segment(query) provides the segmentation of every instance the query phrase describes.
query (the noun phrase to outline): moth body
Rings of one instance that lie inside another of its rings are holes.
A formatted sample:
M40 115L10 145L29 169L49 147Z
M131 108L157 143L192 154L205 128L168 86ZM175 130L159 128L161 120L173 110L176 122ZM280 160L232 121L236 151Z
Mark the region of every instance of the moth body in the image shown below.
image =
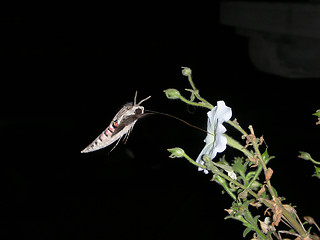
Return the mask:
M135 124L137 120L143 116L144 112L144 107L139 105L144 101L150 98L151 96L147 98L142 100L136 105L136 99L137 91L134 99L134 103L128 103L123 106L115 116L106 129L90 144L83 150L82 149L81 153L86 153L98 150L102 148L106 147L110 145L116 141L121 139L125 135L127 138Z

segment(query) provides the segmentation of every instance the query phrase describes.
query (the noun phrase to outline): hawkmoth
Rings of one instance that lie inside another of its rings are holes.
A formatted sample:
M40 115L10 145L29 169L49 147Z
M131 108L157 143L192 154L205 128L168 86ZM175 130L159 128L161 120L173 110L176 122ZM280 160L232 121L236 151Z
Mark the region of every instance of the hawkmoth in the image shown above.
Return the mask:
M144 107L140 105L147 100L152 96L150 96L142 100L137 104L136 102L137 94L136 90L133 104L132 102L131 102L124 105L114 117L108 126L94 141L81 151L81 153L86 153L90 152L95 151L108 146L118 140L117 144L110 150L112 151L117 145L123 136L124 136L125 143L137 120L145 115L144 112Z

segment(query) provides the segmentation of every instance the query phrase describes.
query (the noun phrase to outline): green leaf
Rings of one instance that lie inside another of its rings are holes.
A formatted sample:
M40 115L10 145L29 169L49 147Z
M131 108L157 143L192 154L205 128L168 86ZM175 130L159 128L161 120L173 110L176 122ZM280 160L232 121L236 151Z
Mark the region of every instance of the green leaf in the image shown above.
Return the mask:
M320 167L314 166L315 168L315 172L312 176L316 177L320 179Z
M244 174L246 169L245 168L243 164L243 158L235 158L234 162L232 166L233 170L236 172L241 173L239 174L243 173Z
M262 157L264 161L269 157L267 149L266 149L264 153L263 152Z
M248 210L248 208L250 204L251 203L255 201L255 199L249 199L251 200L247 200L243 203L242 207L247 210Z
M274 192L276 197L278 197L278 194L275 188L273 186L272 188Z
M258 218L261 216L259 215L258 215L254 217L253 220L256 226L258 223Z
M264 153L262 155L263 160L266 164L272 159L276 157L272 156L269 156L267 149L266 149Z
M320 117L320 109L318 110L313 114L311 115L314 115L318 117Z
M247 237L246 236L249 232L255 230L253 228L249 227L248 227L244 230L243 234L243 238Z

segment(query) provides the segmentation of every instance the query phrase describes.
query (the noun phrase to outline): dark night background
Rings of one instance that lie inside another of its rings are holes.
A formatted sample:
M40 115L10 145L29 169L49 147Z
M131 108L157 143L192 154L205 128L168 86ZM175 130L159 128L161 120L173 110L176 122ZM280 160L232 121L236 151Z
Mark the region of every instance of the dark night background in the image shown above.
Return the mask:
M151 6L148 11L131 11L130 6L125 9L105 7L98 12L78 12L74 14L14 14L0 19L2 31L1 58L1 75L2 82L0 127L2 152L1 169L1 233L4 239L220 239L241 238L244 229L239 222L222 219L228 214L223 210L231 206L231 199L221 193L221 187L209 181L211 176L200 173L184 159L170 159L166 148L181 147L195 159L204 145L205 134L170 118L154 115L138 121L126 144L120 143L116 149L110 153L108 148L88 154L79 154L109 123L115 114L124 103L133 100L135 90L138 90L138 100L153 95L143 105L147 109L169 113L205 129L207 110L187 107L183 102L166 100L163 90L169 88L177 88L186 96L185 88L189 88L187 78L181 75L181 65L193 69L193 79L202 96L214 104L219 100L224 100L232 109L233 115L245 129L252 123L258 136L263 135L268 145L269 154L277 156L270 164L274 171L272 182L279 194L295 205L300 216L311 215L319 221L319 209L315 203L320 181L311 177L313 165L297 158L299 150L308 151L319 160L319 139L320 127L315 125L316 117L310 115L320 108L318 79L291 79L261 72L254 67L248 57L248 39L236 34L234 28L219 23L219 4L215 3L199 19L190 7L168 13ZM227 159L241 154L227 147L225 152ZM240 135L227 127L233 137L240 139Z

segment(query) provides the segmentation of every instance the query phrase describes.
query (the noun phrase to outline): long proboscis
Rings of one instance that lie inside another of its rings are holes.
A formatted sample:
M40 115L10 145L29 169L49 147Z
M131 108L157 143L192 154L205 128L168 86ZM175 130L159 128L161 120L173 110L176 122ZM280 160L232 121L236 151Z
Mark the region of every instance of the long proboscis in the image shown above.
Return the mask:
M147 114L150 113L158 114L170 117L180 121L189 126L199 130L208 134L211 134L212 136L212 133L210 133L207 131L199 127L193 125L184 120L181 119L170 114L159 112L151 110L146 110Z

